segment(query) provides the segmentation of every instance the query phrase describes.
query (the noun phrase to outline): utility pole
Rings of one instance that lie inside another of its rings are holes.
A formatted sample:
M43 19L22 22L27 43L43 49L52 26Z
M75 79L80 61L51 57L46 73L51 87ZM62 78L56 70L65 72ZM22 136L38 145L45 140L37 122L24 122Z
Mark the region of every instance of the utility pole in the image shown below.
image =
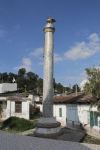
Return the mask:
M69 84L70 90L70 94L71 92L71 84Z
M77 83L76 85L76 97L77 95Z
M63 82L63 96L64 94L64 80Z

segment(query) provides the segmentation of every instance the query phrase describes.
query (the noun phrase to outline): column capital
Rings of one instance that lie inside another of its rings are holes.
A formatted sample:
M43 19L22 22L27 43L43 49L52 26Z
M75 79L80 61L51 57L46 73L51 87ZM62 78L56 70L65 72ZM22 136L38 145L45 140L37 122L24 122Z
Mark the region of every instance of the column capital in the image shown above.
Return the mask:
M52 23L50 26L47 24L48 26L45 26L43 30L46 33L46 32L53 32L54 33L55 30L55 27L53 27ZM52 25L52 26L51 26Z

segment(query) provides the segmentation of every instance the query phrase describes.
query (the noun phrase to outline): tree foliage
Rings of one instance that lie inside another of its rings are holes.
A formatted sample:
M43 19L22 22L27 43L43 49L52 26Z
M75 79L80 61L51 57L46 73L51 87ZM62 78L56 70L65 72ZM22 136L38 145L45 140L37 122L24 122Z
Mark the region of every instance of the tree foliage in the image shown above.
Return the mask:
M94 99L98 96L100 96L100 87L99 89L100 85L100 70L95 68L94 68L94 64L93 67L93 68L87 68L85 69L86 71L87 76L88 80L89 81L85 83L84 88L84 92L87 94L91 94L94 98Z
M27 93L28 91L32 91L31 92L36 94L37 92L37 88L38 86L39 93L42 94L43 94L43 80L42 78L38 78L40 77L36 74L32 72L31 71L26 73L26 69L24 68L22 68L18 70L18 74L15 74L11 72L8 74L6 73L8 72L0 73L0 83L2 83L2 75L3 77L3 83L12 83L13 77L15 78L17 84L17 88L24 90L25 90L25 86L26 84L26 89ZM62 87L64 86L60 84L62 83L57 83L55 82L55 78L53 78L53 87L55 91L56 89L59 93L63 93L63 88L65 92L66 91L70 92L71 91L70 87Z
M72 90L72 92L74 92L75 94L76 90L76 85L77 85L77 92L80 92L81 90L79 86L77 84L73 85Z

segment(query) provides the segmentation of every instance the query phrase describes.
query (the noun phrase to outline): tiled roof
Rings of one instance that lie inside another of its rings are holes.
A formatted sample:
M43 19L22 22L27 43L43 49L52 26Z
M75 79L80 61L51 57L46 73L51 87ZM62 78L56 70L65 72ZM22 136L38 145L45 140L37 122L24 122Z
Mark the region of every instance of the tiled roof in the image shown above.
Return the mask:
M75 104L80 103L84 104L89 103L92 101L94 101L94 99L91 95L87 95L83 92L79 93L81 92L77 93L77 97L75 94L76 93L71 94L66 97L59 98L55 97L57 98L53 98L53 103L56 103L54 104L58 103L62 103L71 104L69 103L73 104L71 103ZM37 101L36 104L42 104L42 101ZM97 100L100 99L98 96L97 99Z
M19 101L22 100L31 100L29 98L25 98L24 96L24 98L20 97L7 97L7 100L15 100L13 101L17 100Z

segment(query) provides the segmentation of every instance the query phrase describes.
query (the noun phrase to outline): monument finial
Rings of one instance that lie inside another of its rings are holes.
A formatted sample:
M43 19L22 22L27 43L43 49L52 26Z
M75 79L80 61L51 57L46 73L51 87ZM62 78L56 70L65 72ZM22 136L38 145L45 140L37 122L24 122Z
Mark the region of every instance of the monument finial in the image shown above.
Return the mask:
M49 14L47 18L47 23L52 23L56 22L56 20L52 18L50 20L50 18Z

